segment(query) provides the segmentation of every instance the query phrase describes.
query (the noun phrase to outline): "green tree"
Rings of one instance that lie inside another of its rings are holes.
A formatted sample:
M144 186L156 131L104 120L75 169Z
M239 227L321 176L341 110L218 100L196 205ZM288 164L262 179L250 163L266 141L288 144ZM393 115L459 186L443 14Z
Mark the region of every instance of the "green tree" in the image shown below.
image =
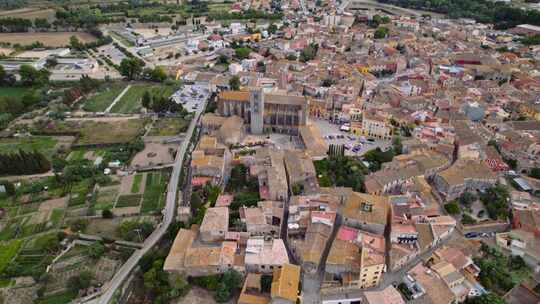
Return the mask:
M0 67L0 85L3 85L4 84L4 80L6 79L7 74L3 66L1 64Z
M464 303L465 304L506 304L506 302L501 298L495 294L493 293L488 293L480 296L468 298L467 299Z
M381 39L386 38L389 32L388 28L384 27L378 27L374 34L374 38L377 39Z
M162 67L156 67L151 71L150 78L152 81L161 82L165 81L167 78L167 74L164 68Z
M459 200L460 204L461 204L467 207L470 207L472 204L477 198L473 193L469 192L465 192L460 196Z
M71 48L79 51L84 49L84 44L79 40L77 36L73 35L72 35L69 40L69 44Z
M215 296L216 301L221 303L229 301L234 291L240 288L242 280L241 275L237 271L233 270L229 270L223 274L221 281L218 286L216 291Z
M318 46L314 44L310 44L310 45L305 47L301 52L299 57L300 61L305 62L312 60L316 57L318 50Z
M244 59L248 58L250 53L251 53L251 49L246 47L240 47L235 49L235 56L239 59Z
M93 244L88 247L88 254L91 258L95 259L99 259L105 252L105 246L100 242L94 242Z
M460 213L460 209L458 205L455 201L448 203L444 205L445 210L450 214L452 215L456 215Z
M71 292L76 293L91 286L91 282L93 277L91 273L87 271L83 271L77 275L70 277L67 282L66 286Z
M115 216L114 215L110 209L106 209L102 210L102 218L109 219L111 219Z
M147 109L149 109L151 107L152 101L152 96L151 94L148 90L144 92L142 99L142 106Z
M235 75L236 76L232 76L229 80L229 85L232 91L233 90L239 90L240 88L240 81L239 77Z
M528 175L531 177L535 178L536 179L540 179L540 168L532 168L529 173Z
M145 64L143 61L137 58L124 58L121 62L119 69L122 76L126 77L129 80L133 80L139 78Z
M36 84L43 83L47 82L50 75L50 74L51 73L44 69L40 70L36 70L33 66L24 64L26 65L21 65L19 70L19 74L21 78L21 82L25 85L31 86Z

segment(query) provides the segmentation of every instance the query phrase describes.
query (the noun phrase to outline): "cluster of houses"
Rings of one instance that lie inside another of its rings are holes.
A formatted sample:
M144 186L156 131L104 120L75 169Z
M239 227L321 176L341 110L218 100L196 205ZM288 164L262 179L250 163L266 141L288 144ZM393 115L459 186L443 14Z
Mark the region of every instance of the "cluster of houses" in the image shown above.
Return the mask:
M209 183L224 188L229 181L231 169L240 164L248 168L248 174L257 181L260 200L253 206L239 206L239 225L232 222L235 193L221 193L214 207L208 208L201 224L180 231L164 266L165 270L195 276L219 274L233 268L246 276L238 303L279 303L306 298L299 283L320 276L319 288L321 303L405 303L405 293L412 303L454 303L488 293L478 280L481 269L472 261L481 240L466 240L464 236L492 236L494 243L508 253L521 256L534 273L540 272L540 209L537 197L540 181L529 175L539 166L540 121L538 63L540 49L515 42L515 33L497 31L488 26L465 20L393 16L383 25L389 33L382 38L371 25L378 13L367 11L353 14L334 11L330 3L325 9L313 7L310 16L298 16L293 10L304 8L300 1L283 1L284 18L291 24L280 24L278 34L247 40L239 36L226 38L243 42L252 49L247 59L235 60L232 49L225 48L219 52L231 60L227 73L214 74L184 67L192 82L207 86L216 96L217 110L201 117L202 135L193 152L191 163L191 184L196 187ZM400 136L402 153L364 177L365 194L347 187L320 187L314 162L328 157L329 145L313 120L326 120L347 126L347 133L385 141ZM479 220L476 226L462 223L460 217L448 215L442 206L459 199L466 193L482 194L499 184L511 188L508 203L512 218L499 222ZM299 144L296 148L284 148L268 139L275 133L285 135ZM272 275L271 292L262 290L260 277ZM316 56L307 60L292 60L304 56L307 48L315 48ZM447 245L455 237L465 240L472 247ZM229 82L234 75L240 79L240 88L235 90ZM388 280L401 282L398 289ZM246 145L253 137L258 139L253 145Z

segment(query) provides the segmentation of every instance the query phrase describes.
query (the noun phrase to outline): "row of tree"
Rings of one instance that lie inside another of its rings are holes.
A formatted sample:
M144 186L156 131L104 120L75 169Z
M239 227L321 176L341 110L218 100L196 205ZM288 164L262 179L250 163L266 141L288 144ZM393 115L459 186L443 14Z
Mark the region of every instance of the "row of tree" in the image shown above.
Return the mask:
M28 175L33 174L44 173L50 170L51 164L43 154L37 151L29 152L23 150L19 150L18 152L14 153L4 154L0 154L0 173L8 175Z
M378 1L404 7L433 11L438 13L447 14L452 18L471 18L483 23L491 23L500 29L505 29L513 27L520 24L527 24L540 25L540 11L523 9L502 1L478 0L378 0Z

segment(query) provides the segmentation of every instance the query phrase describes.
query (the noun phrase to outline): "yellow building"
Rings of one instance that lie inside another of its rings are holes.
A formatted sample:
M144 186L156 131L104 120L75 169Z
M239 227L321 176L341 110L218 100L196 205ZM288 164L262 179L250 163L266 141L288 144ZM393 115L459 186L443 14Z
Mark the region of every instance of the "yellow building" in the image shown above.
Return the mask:
M376 253L374 254L368 250L362 249L362 264L360 273L359 284L359 288L367 288L372 287L378 285L383 272L385 268L384 257L383 255Z
M283 264L281 268L276 269L273 274L273 278L271 286L271 296L273 300L278 300L281 302L285 302L296 303L298 296L298 289L300 278L300 267L296 265L288 264Z
M385 119L379 116L364 112L363 115L362 126L362 130L361 134L365 136L370 137L386 140L390 140L392 136L392 129L391 125L387 123Z

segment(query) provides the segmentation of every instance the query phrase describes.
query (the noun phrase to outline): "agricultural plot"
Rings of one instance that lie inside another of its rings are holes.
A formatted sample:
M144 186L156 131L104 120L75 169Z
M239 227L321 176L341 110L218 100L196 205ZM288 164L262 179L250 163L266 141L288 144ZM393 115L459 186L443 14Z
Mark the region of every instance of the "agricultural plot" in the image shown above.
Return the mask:
M145 185L145 190L144 192L141 213L150 213L155 212L159 210L163 207L164 203L168 179L170 174L169 170L160 170L162 171L149 172L147 175Z
M25 243L15 259L7 268L11 268L10 272L18 276L32 275L36 274L38 275L45 272L46 268L52 261L55 255L55 250L52 249L59 244L52 242L57 242L56 232L51 232L50 234L46 234L33 238Z
M131 119L129 120L124 120L113 122L86 122L80 130L81 134L77 144L104 144L127 143L132 141L144 131L145 120L137 119Z
M33 137L13 138L6 138L0 139L0 154L16 153L18 150L31 151L38 151L42 153L50 159L55 152L55 148L58 141L54 137L44 136L31 136Z
M114 203L119 192L120 187L117 185L114 186L102 187L98 190L97 198L93 206L91 207L95 210L100 210L109 209L113 208Z
M92 182L88 179L87 179L80 182L73 186L70 193L69 204L68 204L70 207L84 205L86 202L87 197L91 192L93 188L93 186Z
M172 86L163 86L144 84L137 84L130 87L130 88L115 105L111 110L111 112L116 113L135 113L139 112L142 107L142 103L141 101L143 96L146 91L151 90L153 94L158 94L164 96L170 96L173 94L174 90Z
M18 252L22 244L22 240L11 240L11 241L4 243L0 244L0 272L3 272L4 270L12 260Z
M190 121L183 118L177 117L179 118L162 118L156 121L147 135L148 136L175 136L186 131L189 125Z
M136 174L133 179L133 182L131 188L131 193L136 194L136 193L140 193L141 188L141 184L143 181L144 174Z
M65 46L69 45L69 40L71 36L75 36L82 42L87 43L96 41L96 37L88 33L82 32L36 32L34 33L28 32L24 33L0 33L0 42L13 44L28 45L34 42L38 41L42 43L47 46L58 47Z
M95 94L88 98L84 103L83 110L91 112L104 112L107 108L114 100L124 89L126 85L121 83L118 83L113 85L102 88Z
M119 196L115 206L115 208L131 207L135 207L139 206L141 201L142 195L138 194L132 194L130 195L125 195Z

